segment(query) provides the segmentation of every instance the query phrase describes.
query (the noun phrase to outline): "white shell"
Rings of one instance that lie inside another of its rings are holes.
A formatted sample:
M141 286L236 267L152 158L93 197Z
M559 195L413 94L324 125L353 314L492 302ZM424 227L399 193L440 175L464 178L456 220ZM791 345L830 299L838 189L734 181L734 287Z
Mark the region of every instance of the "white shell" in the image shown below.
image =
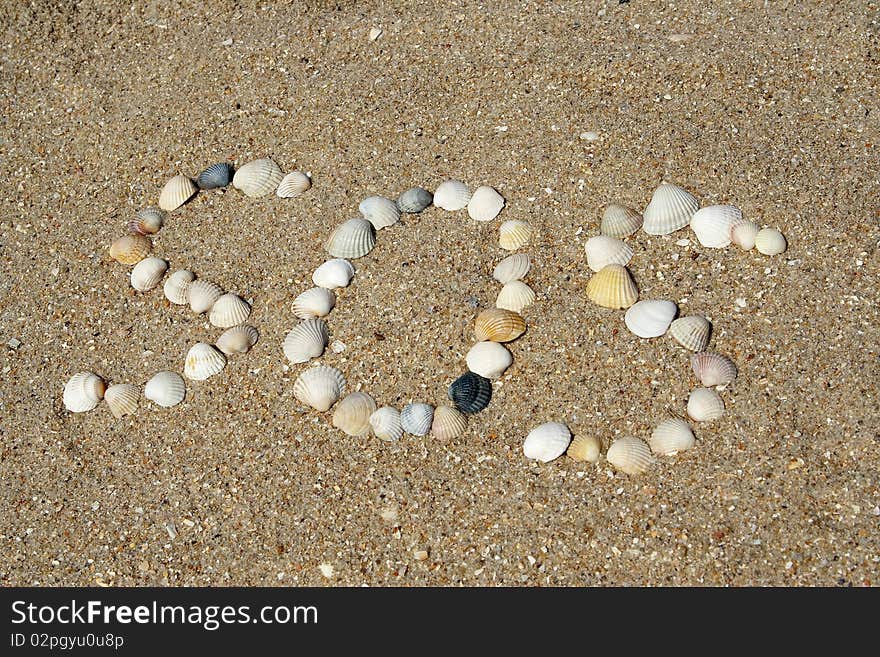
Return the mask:
M311 186L311 180L308 175L300 171L294 171L286 175L279 184L276 191L276 195L281 198L292 198L298 196L308 190Z
M370 395L363 392L352 392L339 402L332 415L332 425L350 436L359 436L370 432L370 417L376 409L376 404Z
M104 399L114 417L118 419L126 415L130 415L136 412L140 395L140 391L137 386L130 384L116 384L108 387L104 394Z
M301 402L321 412L327 411L340 397L345 387L345 378L339 370L333 367L322 365L317 365L302 372L294 383L293 391L296 398Z
M529 222L521 220L509 220L502 223L499 228L499 244L504 250L514 251L526 245L532 237L533 230Z
M606 459L617 469L627 474L634 475L643 474L656 460L647 444L642 440L632 437L621 437L613 442L606 455Z
M66 409L75 413L93 410L104 396L106 385L102 378L92 372L79 372L71 377L66 384L63 393L63 402Z
M200 342L191 347L185 359L184 374L187 378L194 380L204 380L220 372L226 366L226 356L212 345Z
M359 210L365 219L366 219L378 230L395 225L400 219L401 212L395 201L379 196L371 196L364 199L359 205Z
M515 280L519 280L526 276L530 269L530 255L523 253L517 253L509 256L500 261L493 270L493 278L503 285Z
M470 200L471 194L467 186L462 182L457 180L451 179L440 184L434 192L433 202L435 206L448 211L456 211L465 208Z
M587 257L588 265L593 272L598 272L609 264L618 264L624 266L631 260L634 251L624 242L617 238L601 235L590 238L584 246Z
M365 219L359 218L353 218L339 225L331 234L325 245L326 251L336 258L358 258L367 255L375 245L376 240L375 229L371 223Z
M655 428L649 441L650 448L657 455L670 455L687 450L694 446L695 440L693 433L687 422L677 418L670 418L663 421Z
M247 353L257 342L259 338L259 333L255 327L241 324L228 329L217 339L215 346L226 355L241 354Z
M729 358L715 352L702 352L691 355L691 365L697 379L706 387L711 387L725 385L733 381L738 373L736 366Z
M173 304L183 305L188 303L188 289L191 283L195 280L195 276L191 271L185 270L178 270L169 276L164 285L163 289L165 297Z
M666 332L678 312L677 306L673 301L657 300L644 300L636 303L627 310L624 317L627 328L635 335L642 338L652 338L661 336Z
M679 344L692 351L699 352L704 350L708 345L711 335L711 323L705 318L699 315L690 315L674 320L669 328L669 333Z
M183 205L198 192L198 188L192 180L185 176L181 175L177 175L169 180L165 185L161 191L158 203L160 209L166 211L172 211Z
M282 346L283 352L290 362L296 364L303 363L313 358L319 357L324 351L329 341L329 334L326 322L320 319L306 319L289 331L284 340Z
M156 287L161 280L168 268L167 261L157 257L148 257L137 263L132 269L130 275L130 281L133 288L141 292L145 292L151 290Z
M532 429L525 439L523 446L523 451L526 458L538 460L545 463L552 461L561 456L565 453L571 441L571 432L563 423L549 422Z
M734 222L740 222L743 218L741 210L732 205L716 205L699 209L691 218L690 225L701 245L710 248L723 248L729 246L731 229Z
M153 376L145 385L144 390L144 397L163 407L172 407L183 401L186 395L186 387L183 378L175 372L169 371L160 371Z
M730 229L730 241L744 250L751 250L755 245L756 237L759 231L759 226L750 220L742 219L741 220L732 222Z
M214 304L223 294L223 290L217 285L209 281L200 279L191 282L187 289L187 299L193 312L201 314L210 310Z
M329 314L335 305L336 301L336 296L332 291L323 287L314 287L299 294L293 302L293 312L299 319L322 318Z
M660 185L653 195L651 201L643 213L643 223L642 228L648 235L662 235L669 234L688 225L693 215L699 208L699 201L690 193L678 186L664 183Z
M403 429L401 424L399 411L393 407L385 406L378 409L370 416L369 421L375 435L380 439L386 441L397 441L403 436Z
M711 421L720 418L724 412L724 403L720 395L714 390L707 388L696 388L690 393L687 404L687 414L694 420L700 422Z
M761 253L765 255L777 255L783 253L787 248L787 242L784 236L780 231L770 228L764 228L758 232L755 238L755 248Z
M316 286L328 289L343 288L348 286L352 279L355 273L355 269L351 263L346 260L339 258L335 258L325 262L316 269L312 276L312 281Z
M400 415L401 425L405 432L415 436L424 436L429 433L433 420L434 408L428 404L422 403L410 403L403 407Z
M227 293L220 296L215 302L211 308L209 315L209 320L212 325L221 328L228 328L242 324L246 321L250 314L251 309L249 304L238 296L232 293Z
M275 162L267 158L253 161L243 165L235 173L233 179L233 186L249 197L260 197L271 193L277 189L284 176L283 172Z
M607 236L620 238L631 235L637 231L643 224L643 220L642 215L628 207L617 204L610 204L605 208L600 226L600 233Z
M513 362L513 358L510 352L500 343L489 341L482 341L475 344L468 352L466 356L467 367L472 372L488 379L494 379L500 377L503 373Z
M158 208L148 207L138 211L133 219L129 223L129 228L134 232L144 235L156 234L164 224L166 213Z
M468 214L473 219L480 222L487 222L496 218L503 208L505 204L504 198L493 188L489 186L480 186L474 192L467 205Z
M497 308L507 309L519 313L525 308L530 305L535 301L536 296L533 290L527 285L520 281L511 281L503 286L497 297L495 304Z

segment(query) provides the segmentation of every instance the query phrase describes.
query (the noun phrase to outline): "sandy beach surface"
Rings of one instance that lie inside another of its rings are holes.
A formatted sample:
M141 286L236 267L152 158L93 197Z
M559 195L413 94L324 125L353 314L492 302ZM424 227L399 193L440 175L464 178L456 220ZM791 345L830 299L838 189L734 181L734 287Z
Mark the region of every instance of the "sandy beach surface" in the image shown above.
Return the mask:
M871 2L407 2L149 2L62 1L0 5L0 272L0 583L7 585L876 585L880 569L878 225L878 4ZM496 385L492 402L457 440L349 438L295 399L292 386L303 366L288 366L279 344L296 319L290 302L309 286L331 227L356 215L359 200L452 178L498 187L508 205L491 224L434 208L383 231L329 318L332 336L346 347L321 358L382 404L442 403L449 383L464 372L476 312L493 304L499 288L489 272L506 253L498 247L498 225L505 219L527 219L535 228L528 281L539 300L524 312L529 331L510 346L515 362ZM687 355L670 337L641 341L626 330L622 314L589 303L584 241L597 233L602 207L615 200L642 210L663 179L683 185L707 204L734 203L752 220L784 231L790 246L782 256L700 247L689 229L662 238L636 233L630 267L643 299L672 299L683 314L704 313L715 327L711 348L735 359L740 377L722 394L728 409L721 420L694 425L697 446L635 477L615 472L608 463L530 462L522 454L522 440L533 426L555 419L608 445L619 435L647 438L660 419L682 413L694 382ZM105 405L75 416L64 409L60 393L72 373L91 369L113 382L143 383L159 369L181 370L188 347L221 333L186 308L168 304L160 289L138 294L107 250L137 210L155 203L166 180L226 160L237 164L268 155L285 169L311 171L314 187L298 199L248 198L234 189L204 193L172 214L154 241L154 253L251 300L260 343L209 381L188 383L187 400L171 410L143 401L136 415L115 421Z

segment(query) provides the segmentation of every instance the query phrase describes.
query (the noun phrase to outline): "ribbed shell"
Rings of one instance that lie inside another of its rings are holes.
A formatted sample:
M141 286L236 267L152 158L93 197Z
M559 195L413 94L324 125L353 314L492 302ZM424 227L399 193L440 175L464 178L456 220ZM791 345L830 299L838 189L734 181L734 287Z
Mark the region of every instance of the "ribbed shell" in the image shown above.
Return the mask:
M523 444L523 451L526 458L533 459L546 463L554 460L565 453L571 441L571 432L564 424L556 422L549 422L538 426L530 431Z
M710 248L723 248L730 245L730 233L733 223L741 221L743 217L741 210L731 205L716 205L699 209L691 218L690 225L701 245Z
M168 266L166 261L157 257L149 257L142 260L135 265L131 271L130 276L130 282L133 288L141 292L145 292L151 290L156 287L161 280L167 270Z
M761 253L769 256L781 254L787 249L787 242L784 236L780 231L770 228L764 228L758 232L755 238L755 248Z
M227 329L217 340L215 346L226 355L241 354L247 353L256 343L259 338L259 332L255 327L248 325L239 325Z
M191 282L187 289L187 300L190 305L192 311L199 314L210 311L214 304L223 294L223 290L217 285L209 281L201 279Z
M733 381L736 377L738 372L735 364L727 357L715 352L702 352L691 355L691 365L697 379L706 387L711 387L725 385Z
M433 202L435 206L448 211L456 211L465 208L470 200L471 194L467 186L459 180L452 179L443 182L436 188L433 198Z
M636 303L625 312L625 323L628 329L635 335L642 338L652 338L661 336L666 332L678 311L677 306L674 302L662 300L644 300Z
M355 269L351 263L346 260L339 258L335 258L325 262L316 269L312 276L312 281L316 286L328 289L343 288L349 285L355 273Z
M600 272L593 274L587 284L587 294L589 299L600 306L612 309L621 309L628 308L638 300L638 290L627 269L623 265L611 264L603 268Z
M376 240L375 229L371 223L365 219L359 218L353 218L339 225L331 234L325 245L326 251L336 258L358 258L367 255L375 245Z
M106 385L102 378L91 372L79 372L72 376L65 385L63 396L63 402L66 409L75 413L90 411L96 407L105 394Z
M149 237L135 233L121 237L114 242L109 249L109 253L112 258L122 264L133 265L139 262L149 255L152 249L152 243Z
M598 439L593 436L580 436L573 439L568 447L566 454L575 461L580 462L584 462L597 463L600 455L601 445Z
M433 201L433 195L427 190L420 187L413 187L400 194L397 200L397 204L402 213L417 213L421 212L431 205Z
M140 396L140 391L137 386L130 384L116 384L108 387L104 394L104 399L114 417L118 419L126 415L132 415L137 411L138 403Z
M181 175L177 175L169 180L163 188L160 194L158 204L160 209L166 211L172 211L180 207L197 193L198 189L193 181L188 177Z
M300 319L321 318L327 316L336 304L336 296L332 291L323 287L315 287L305 291L296 297L292 306L294 314Z
M513 362L513 358L510 352L500 343L489 341L482 341L475 344L468 352L466 356L466 362L469 370L482 377L492 379L500 377L503 373Z
M700 422L711 421L720 418L724 412L724 403L721 397L715 390L707 388L696 388L690 393L687 404L687 414L694 420Z
M160 371L153 376L145 385L144 390L144 397L163 407L172 407L183 401L186 395L186 386L182 377L175 372L169 371Z
M678 186L664 183L660 185L653 195L651 201L643 213L643 230L649 235L664 235L669 234L688 225L693 215L699 208L699 201L690 193Z
M688 423L678 418L670 418L660 422L654 430L649 441L650 448L656 455L669 455L690 449L695 443L694 435Z
M430 434L439 440L449 440L454 439L462 435L466 429L467 423L466 417L458 410L449 406L442 405L437 407L434 411Z
M410 403L402 408L400 415L401 426L405 432L415 436L424 436L429 433L433 420L434 408L430 405L423 403Z
M250 162L240 167L235 173L233 179L233 186L241 191L248 197L261 197L272 193L277 189L284 176L283 172L275 162L267 158Z
M638 475L646 472L656 459L653 455L649 446L642 440L632 437L621 437L613 442L606 455L606 459L617 469L627 474Z
M135 216L129 223L129 229L134 233L145 235L154 234L158 232L164 224L166 213L158 208L148 207L137 212Z
M746 218L731 223L730 232L730 241L742 249L747 251L754 248L756 237L759 231L759 226Z
M296 398L303 403L321 412L327 411L340 397L345 387L345 378L338 369L323 365L317 365L302 372L294 383L293 391Z
M519 313L535 301L536 296L533 290L527 285L520 281L511 281L503 286L498 295L495 304L497 308L506 309Z
M624 242L617 238L601 235L590 238L584 246L589 268L597 273L609 264L618 264L624 266L631 260L634 251Z
M468 214L473 219L480 222L487 222L492 220L498 216L505 204L505 199L493 187L487 186L480 186L473 193L467 205Z
M510 251L514 251L526 245L532 237L533 230L529 222L520 220L509 220L502 223L499 228L499 245L504 249Z
M488 379L470 371L457 378L448 388L448 397L455 405L458 410L466 414L474 414L483 410L489 405L492 395L492 384Z
M200 190L207 190L227 187L233 179L233 170L231 164L224 162L211 165L199 174L196 180L196 184Z
M400 419L400 413L396 408L385 406L376 410L370 417L369 421L375 435L380 439L384 441L397 441L403 436L403 430Z
M377 231L392 226L399 221L401 212L394 201L380 196L371 196L364 199L359 205L359 210L363 217L369 221Z
M284 354L291 363L298 364L320 356L324 351L329 340L329 334L326 322L320 319L306 319L289 331L284 340L282 346Z
M617 204L610 204L604 209L602 220L600 226L600 233L605 236L620 238L634 234L643 225L643 220L642 215L629 207Z
M163 289L165 297L172 303L182 305L189 303L188 298L188 289L191 283L195 280L195 276L191 271L185 270L178 270L169 276L164 285Z
M308 175L300 171L294 171L289 173L282 179L277 188L276 195L281 198L295 198L311 188L311 180Z
M697 315L690 315L674 320L669 328L669 334L680 344L687 349L696 352L700 352L706 349L710 340L712 327L710 322L704 317Z
M363 392L352 392L337 404L332 416L332 425L350 436L358 436L366 434L371 430L370 418L377 407L375 401L367 394Z
M503 285L515 280L520 280L526 276L530 269L530 255L523 253L517 253L506 257L497 264L493 271L493 278Z
M204 380L222 371L226 364L226 356L212 345L200 342L191 347L185 359L184 374L187 378L194 380Z
M210 310L209 316L209 320L212 325L221 328L228 328L242 324L247 320L250 314L251 308L249 304L237 295L232 293L226 293L217 298Z
M523 334L526 329L525 320L516 312L509 310L497 308L483 310L475 319L475 334L478 341L509 342L514 340Z

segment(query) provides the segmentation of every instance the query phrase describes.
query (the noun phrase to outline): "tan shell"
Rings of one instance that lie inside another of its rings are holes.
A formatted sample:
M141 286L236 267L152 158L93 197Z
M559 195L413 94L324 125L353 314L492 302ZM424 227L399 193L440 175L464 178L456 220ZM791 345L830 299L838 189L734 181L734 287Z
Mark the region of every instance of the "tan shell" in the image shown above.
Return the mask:
M249 304L238 296L232 293L226 293L217 298L210 310L209 316L209 320L212 325L221 328L228 328L242 324L246 321L250 314L251 309Z
M535 301L536 296L533 290L527 285L521 281L516 280L505 284L499 293L496 300L496 307L513 311L519 313L525 308L530 305Z
M276 191L276 195L281 198L293 198L307 191L311 186L311 180L308 175L300 171L294 171L286 175L279 184Z
M499 244L504 250L514 251L526 245L532 236L533 230L529 222L520 220L509 220L502 223L499 228Z
M515 280L519 280L525 277L530 269L530 255L523 253L517 253L509 256L500 261L493 270L493 278L503 285Z
M110 247L109 252L111 258L123 264L130 265L136 264L142 260L150 254L152 250L152 243L149 237L135 233L123 236L115 241Z
M566 454L575 461L580 462L584 462L597 463L600 455L601 445L598 439L593 436L578 436L572 440L568 447Z
M191 282L187 289L187 299L193 312L199 313L199 314L210 311L214 304L223 294L223 290L217 285L209 281L201 279Z
M600 306L612 309L624 309L634 304L638 298L638 290L628 271L624 266L616 264L609 264L589 279L587 286L587 294L589 299Z
M493 308L482 311L475 320L475 333L478 341L508 342L514 340L523 334L526 329L525 320L516 312L504 309Z
M626 237L633 234L642 226L643 220L642 215L629 207L617 204L609 204L604 211L600 227L600 233L607 236L619 238Z
M440 440L450 440L458 437L463 434L466 429L467 421L466 416L453 407L443 405L435 408L431 428L431 434L436 438Z
M656 460L651 451L650 447L643 441L633 437L621 437L613 442L606 455L606 459L617 469L627 474L636 475L646 472Z
M241 324L228 329L218 338L215 346L226 355L238 354L242 354L246 353L255 345L259 338L259 332L253 326Z
M116 384L108 387L104 394L104 399L114 417L118 419L126 415L130 415L135 413L137 409L140 396L140 391L137 386L130 384Z
M182 175L177 175L168 181L161 191L158 203L160 209L166 211L172 211L178 208L184 204L198 192L198 188L190 178Z
M333 426L341 430L349 436L359 436L367 433L371 430L370 419L371 415L376 411L376 403L369 395L363 392L353 392L340 401L333 412L332 421Z
M284 177L282 170L275 162L267 158L252 161L243 165L235 172L232 183L235 188L241 190L247 197L261 197L269 194L276 190Z
M706 349L710 340L712 327L710 322L705 318L699 315L690 315L674 320L670 326L668 332L676 341L687 349L696 352L700 352Z

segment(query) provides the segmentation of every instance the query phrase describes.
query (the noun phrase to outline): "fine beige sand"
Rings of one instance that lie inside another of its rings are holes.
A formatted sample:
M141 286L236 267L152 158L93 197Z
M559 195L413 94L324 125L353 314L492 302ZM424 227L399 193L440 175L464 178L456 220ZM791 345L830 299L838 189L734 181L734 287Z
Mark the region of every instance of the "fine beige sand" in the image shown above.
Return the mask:
M875 585L880 567L880 472L878 393L878 9L863 1L486 3L77 2L44 1L0 5L0 178L0 439L0 582L5 585ZM432 189L448 177L497 187L508 201L501 217L486 225L434 207L383 232L329 318L333 338L347 347L321 358L382 404L443 403L448 384L463 371L478 307L491 307L500 286L488 274L505 253L497 246L501 220L526 218L536 229L529 277L539 301L524 312L529 331L510 346L516 362L496 385L492 404L453 442L406 436L397 444L346 436L292 395L300 366L288 367L279 345L295 321L290 301L308 287L331 227L353 216L365 195L395 195L414 184ZM790 246L782 256L700 247L689 228L667 237L633 236L631 269L643 298L666 298L714 322L713 348L735 359L740 377L722 393L728 409L720 421L695 425L697 446L635 478L614 472L608 463L528 462L521 451L528 430L553 419L608 445L621 434L644 438L669 413L681 414L694 381L686 352L668 337L642 341L626 331L620 311L603 310L587 301L584 241L597 232L601 209L614 200L643 210L661 180L677 182L709 204L734 203L753 221L783 230ZM234 189L201 194L171 216L154 241L155 253L251 300L260 343L207 382L189 382L186 402L170 410L144 402L135 416L115 421L105 406L74 416L61 403L63 385L74 372L92 369L112 382L142 383L161 368L181 371L188 346L221 333L186 308L168 305L160 290L137 294L107 248L138 209L155 203L164 181L226 159L237 164L263 156L312 174L315 186L299 199L249 199Z

